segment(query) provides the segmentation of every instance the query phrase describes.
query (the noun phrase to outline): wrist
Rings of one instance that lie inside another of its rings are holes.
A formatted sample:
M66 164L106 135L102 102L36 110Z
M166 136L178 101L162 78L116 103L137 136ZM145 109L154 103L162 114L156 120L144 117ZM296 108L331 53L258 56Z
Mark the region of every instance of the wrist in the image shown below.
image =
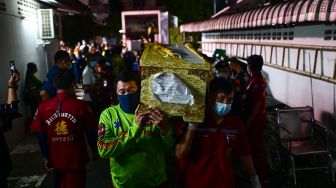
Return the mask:
M10 84L9 83L8 88L11 89L17 90L18 88L17 84Z

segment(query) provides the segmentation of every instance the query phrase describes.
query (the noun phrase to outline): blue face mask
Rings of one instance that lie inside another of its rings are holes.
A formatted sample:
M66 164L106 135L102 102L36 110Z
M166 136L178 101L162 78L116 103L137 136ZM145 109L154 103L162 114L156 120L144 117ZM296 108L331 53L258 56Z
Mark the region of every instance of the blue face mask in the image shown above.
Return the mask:
M118 95L118 100L120 104L121 109L125 112L131 114L135 113L135 110L137 106L139 103L140 99L140 95L139 91L138 91L125 95Z
M214 106L215 113L219 116L222 116L220 117L224 116L230 112L232 104L227 104L216 102Z
M90 67L92 68L96 67L97 63L97 61L90 61L89 64Z

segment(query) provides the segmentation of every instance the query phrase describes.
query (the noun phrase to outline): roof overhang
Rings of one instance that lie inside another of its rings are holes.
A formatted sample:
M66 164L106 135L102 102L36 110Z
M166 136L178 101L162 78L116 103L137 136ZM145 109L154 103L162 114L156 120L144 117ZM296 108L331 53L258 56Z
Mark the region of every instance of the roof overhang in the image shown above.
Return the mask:
M336 22L336 0L300 0L296 1L290 1L267 5L262 7L221 16L198 22L196 22L180 25L180 32L203 32L227 30L238 29L249 29L261 27L271 27L277 25L282 25L306 23L317 23L321 22L332 23Z
M231 14L238 9L250 9L258 6L260 1L258 0L228 0L228 6L224 8L212 16L211 18L215 18L221 16L225 14Z
M55 9L61 12L63 12L75 14L87 14L91 12L91 10L87 6L83 4L79 1L75 0L36 0L39 2L44 5Z

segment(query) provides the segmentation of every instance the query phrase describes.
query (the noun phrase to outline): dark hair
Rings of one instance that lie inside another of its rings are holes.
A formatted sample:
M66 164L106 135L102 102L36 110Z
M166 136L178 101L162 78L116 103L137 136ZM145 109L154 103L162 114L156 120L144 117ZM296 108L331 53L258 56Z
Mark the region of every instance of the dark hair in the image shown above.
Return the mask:
M34 74L37 69L37 65L35 63L31 62L30 61L27 65L27 73L32 74L33 72Z
M229 94L234 90L234 86L231 80L221 77L216 77L210 82L209 87L209 92L213 94L215 94L219 92L224 92L225 94Z
M224 61L220 61L215 64L214 68L218 69L221 68L229 68L229 64L227 60L222 60Z
M121 72L116 78L115 82L117 83L119 81L126 82L135 81L138 86L139 86L139 83L137 75L135 73L127 71L128 70L125 70Z
M56 89L64 89L64 90L68 89L72 87L74 82L75 82L75 78L71 70L61 70L60 72L56 74L55 78L53 80L53 85L54 85Z
M248 65L249 65L252 70L252 71L259 72L262 70L263 63L263 59L261 55L252 55L248 57L247 60Z
M230 63L236 64L240 66L242 66L243 62L241 62L238 58L234 57L233 57L229 59Z
M70 57L69 53L63 50L60 50L56 52L54 56L54 63L56 64L60 61L64 59L70 58Z

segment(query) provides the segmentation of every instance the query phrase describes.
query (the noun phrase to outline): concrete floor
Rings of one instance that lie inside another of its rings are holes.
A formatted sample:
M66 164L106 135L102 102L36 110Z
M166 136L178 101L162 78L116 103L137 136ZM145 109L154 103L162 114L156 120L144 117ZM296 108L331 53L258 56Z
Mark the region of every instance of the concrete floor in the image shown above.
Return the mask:
M11 153L11 156L13 164L13 169L8 179L10 188L53 188L53 173L45 170L42 158L38 147L37 142L33 134L29 134L21 141L19 145L15 147ZM100 159L96 161L90 161L87 166L87 179L86 188L111 188L111 180L109 172L109 165L107 160Z
M9 178L9 188L53 188L53 173L45 170L42 157L39 150L34 134L29 134L12 150L11 155L12 161L14 166ZM331 182L330 174L325 171L321 171L298 173L298 185L296 186L287 184L288 178L285 172L274 170L270 170L271 176L271 188L331 188L336 187L336 185ZM109 166L108 161L101 159L94 161L90 161L87 166L87 177L86 188L111 188L112 185L109 170ZM77 98L81 99L83 94L82 87L78 86L76 89ZM238 188L245 188L250 187L248 179L247 181L243 181L238 186ZM268 98L268 105L272 106L278 103L277 101Z

